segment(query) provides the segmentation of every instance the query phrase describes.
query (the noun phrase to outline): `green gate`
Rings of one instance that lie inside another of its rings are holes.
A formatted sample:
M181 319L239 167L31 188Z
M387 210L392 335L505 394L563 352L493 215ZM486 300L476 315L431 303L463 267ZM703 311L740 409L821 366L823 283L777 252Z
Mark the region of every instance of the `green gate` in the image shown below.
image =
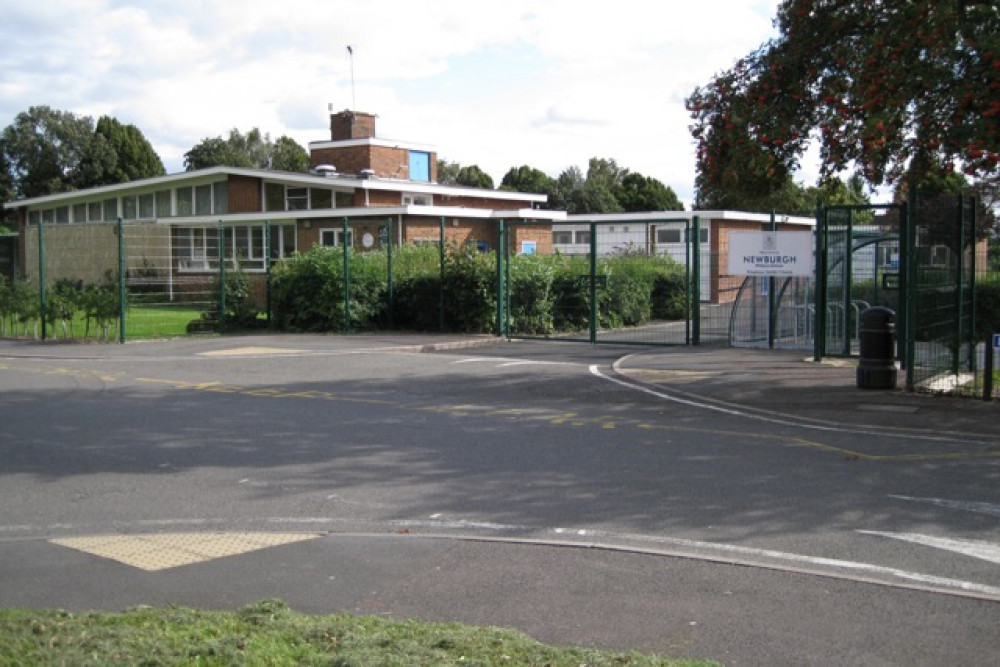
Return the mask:
M856 356L858 352L860 314L869 307L882 306L895 312L896 357L905 374L906 389L912 391L919 387L949 391L975 373L977 365L974 296L976 265L976 206L974 198L958 196L916 196L904 204L864 206L833 206L820 209L817 216L817 260L814 299L814 353L817 361L826 356Z

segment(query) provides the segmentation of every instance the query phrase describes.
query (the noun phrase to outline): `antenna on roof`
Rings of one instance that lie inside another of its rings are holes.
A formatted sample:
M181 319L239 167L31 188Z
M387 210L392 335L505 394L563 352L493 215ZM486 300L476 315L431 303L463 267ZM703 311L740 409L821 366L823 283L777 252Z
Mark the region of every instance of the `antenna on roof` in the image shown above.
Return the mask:
M354 51L352 45L347 45L347 50L349 55L351 75L352 103L352 110L356 111L355 85L354 82Z

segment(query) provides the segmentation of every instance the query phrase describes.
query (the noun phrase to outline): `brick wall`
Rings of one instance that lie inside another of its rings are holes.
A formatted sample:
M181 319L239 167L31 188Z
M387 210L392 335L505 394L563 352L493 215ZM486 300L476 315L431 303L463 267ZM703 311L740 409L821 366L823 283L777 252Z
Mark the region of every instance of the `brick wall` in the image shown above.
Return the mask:
M362 138L374 138L376 134L376 116L368 113L346 110L330 115L331 140L335 141Z
M521 243L525 241L534 242L536 245L536 253L542 255L548 255L553 253L552 232L552 225L514 225L508 227L509 241L509 246L511 253L521 253Z

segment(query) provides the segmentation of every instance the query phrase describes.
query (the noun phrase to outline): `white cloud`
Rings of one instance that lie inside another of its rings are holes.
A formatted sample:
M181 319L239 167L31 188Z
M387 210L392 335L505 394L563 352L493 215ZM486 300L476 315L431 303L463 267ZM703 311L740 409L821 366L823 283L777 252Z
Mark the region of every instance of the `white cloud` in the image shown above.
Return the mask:
M662 180L686 200L693 196L694 158L683 97L773 35L771 22L778 0L712 0L684 4L634 0L598 4L567 0L471 3L466 0L407 1L271 0L156 0L149 2L98 0L7 1L0 33L5 48L0 57L0 125L7 126L18 112L41 104L86 115L108 114L142 129L171 172L183 169L183 154L203 138L256 127L274 137L286 134L303 144L328 137L327 103L337 110L352 107L378 114L381 136L433 145L443 159L482 166L498 182L508 168L525 163L555 175L572 164L585 169L590 157L613 158L622 166ZM347 44L355 46L353 90Z

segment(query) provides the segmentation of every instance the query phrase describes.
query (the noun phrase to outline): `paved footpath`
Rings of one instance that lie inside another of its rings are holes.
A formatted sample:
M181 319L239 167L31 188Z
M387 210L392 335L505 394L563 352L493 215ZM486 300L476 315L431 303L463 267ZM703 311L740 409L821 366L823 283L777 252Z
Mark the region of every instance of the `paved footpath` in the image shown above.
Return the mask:
M424 533L404 528L390 533L332 531L237 535L207 531L124 545L0 537L0 606L117 610L132 606L174 604L224 610L270 598L282 599L298 611L323 614L339 611L517 628L547 643L637 650L715 659L729 665L898 665L995 664L1000 651L1000 602L738 564L606 547L583 541L558 544ZM677 350L637 350L603 373L653 392L763 419L797 419L825 425L846 424L970 433L1000 453L1000 409L994 404L856 389L852 366L806 363L802 354L708 348Z

